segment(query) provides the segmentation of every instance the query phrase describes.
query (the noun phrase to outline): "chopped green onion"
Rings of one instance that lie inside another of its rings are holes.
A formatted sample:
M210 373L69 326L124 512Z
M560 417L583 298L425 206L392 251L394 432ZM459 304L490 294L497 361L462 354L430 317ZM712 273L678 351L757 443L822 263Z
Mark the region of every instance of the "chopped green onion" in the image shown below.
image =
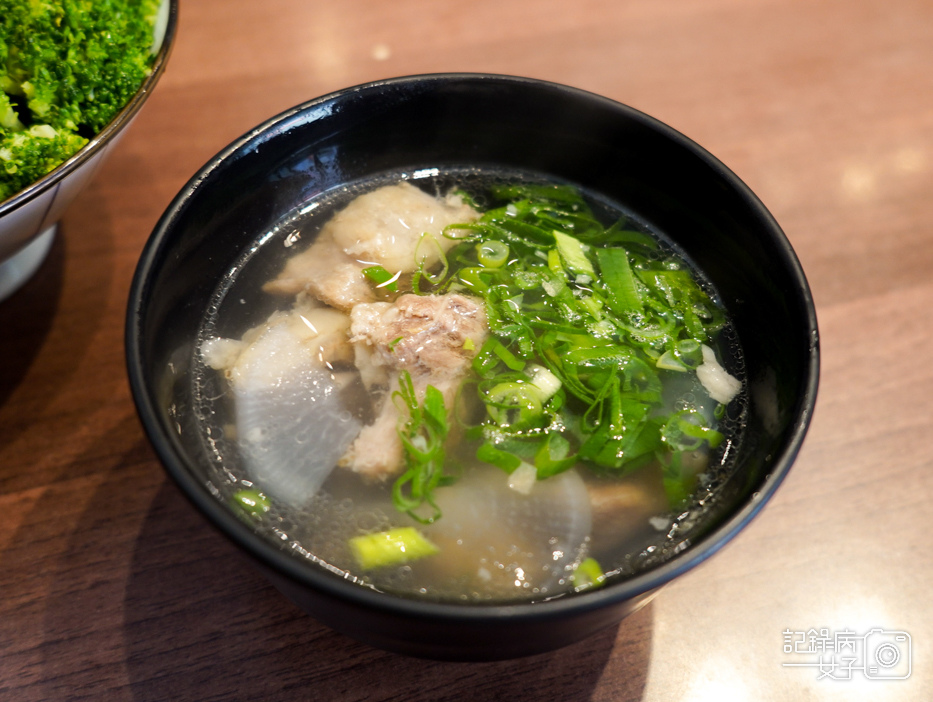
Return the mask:
M510 370L517 371L523 370L526 363L518 358L495 337L489 337L474 358L472 362L473 369L482 377L486 377L493 373L500 362L506 365Z
M430 523L441 517L441 511L434 500L434 491L437 487L449 484L453 478L444 474L445 456L445 443L450 429L443 394L431 384L426 387L423 403L418 402L410 374L402 370L399 381L399 389L392 396L400 401L409 416L397 430L405 450L407 469L392 485L392 497L395 508L422 523ZM425 516L418 511L426 504L431 508L431 514Z
M709 427L706 421L700 413L692 410L682 410L672 415L661 430L661 434L665 443L675 451L690 451L699 449L705 441L712 448L716 448L722 441L724 437L721 433Z
M254 489L243 489L235 493L232 497L233 503L251 517L257 518L270 510L271 504L268 498L260 492Z
M551 272L555 276L554 281L558 278L563 282L567 278L560 255L557 249L550 249L547 253L547 259L548 267Z
M535 466L538 478L543 479L555 475L572 467L578 460L576 455L569 455L571 446L569 441L561 434L557 432L549 432L541 443L535 455Z
M578 592L583 590L596 588L601 586L605 582L606 577L599 563L594 558L590 557L582 561L577 567L571 577L574 588Z
M536 271L515 271L512 275L512 282L519 288L525 290L531 290L540 287L544 278L540 272Z
M399 527L385 531L353 537L349 541L350 548L360 567L365 570L372 570L401 564L440 553L439 548L413 527Z
M690 369L682 362L669 350L667 350L656 360L656 367L660 369L681 372L686 372Z
M375 284L377 288L383 288L391 292L398 292L397 280L400 276L401 270L393 275L380 265L367 267L362 270L363 274Z
M523 462L520 458L511 453L498 448L490 442L485 442L477 449L476 456L478 460L488 463L497 467L509 474L513 471Z
M531 384L537 388L542 402L546 401L555 395L562 386L560 379L546 367L535 364L528 369Z
M507 244L494 239L481 242L476 246L477 258L481 265L488 268L500 268L507 262L510 251Z
M444 290L465 290L483 298L490 336L473 357L472 366L479 378L477 389L487 411L480 425L467 428L467 435L478 443L476 458L511 473L524 464L542 479L580 463L602 470L630 471L658 459L672 504L693 485L694 476L684 469L682 452L719 444L723 439L700 414L662 411L661 373L693 371L702 361L702 345L725 323L724 315L682 262L667 254L651 235L631 229L623 218L607 229L597 219L578 189L568 186L518 185L491 188L492 206L476 221L445 228L457 234L458 242L448 255L453 273ZM719 417L725 408L716 406L714 414Z
M696 474L685 466L682 451L676 451L668 455L670 456L662 462L662 482L671 508L676 509L686 501L695 489L696 479Z
M537 246L539 248L552 244L553 238L545 228L509 217L496 222L495 226L489 229L501 235L508 241L520 246L529 247Z
M702 342L707 340L707 336L702 324L692 306L688 305L683 308L683 319L687 331L695 341Z
M604 304L602 300L595 296L588 296L581 298L580 303L591 316L598 321L602 318L602 309Z
M481 294L485 293L489 288L489 284L480 277L487 269L480 267L462 268L458 273L459 280L465 285L469 287L473 292Z
M614 313L620 315L643 312L643 303L634 278L627 253L624 248L605 248L597 250L596 255L602 274L602 280L606 287L609 294L607 304Z
M657 241L649 235L642 232L620 229L621 221L617 223L605 231L604 242L616 245L621 244L628 248L632 245L636 245L648 251L657 251L659 247Z
M680 362L689 368L695 368L703 363L703 356L701 344L693 338L678 341L674 346L674 354Z
M516 428L521 428L529 426L542 416L543 412L540 391L529 383L515 382L505 382L495 386L487 394L485 401L489 415L500 426Z
M477 201L469 192L461 188L457 188L451 193L454 195L460 197L464 204L468 205L476 210L480 209L479 203Z
M496 198L514 200L522 198L550 200L561 203L586 207L585 202L577 189L571 186L557 185L538 185L523 184L519 185L494 186L490 189Z
M421 237L415 249L415 261L420 271L429 278L432 283L438 283L446 277L449 267L449 263L447 259L446 254L435 236L427 232L421 234ZM427 273L424 269L425 264L429 257L427 253L421 253L425 247L429 249L433 249L442 265L442 270L434 276Z
M493 351L498 358L510 369L516 371L520 371L524 369L525 363L519 359L500 342L496 341L493 345Z
M557 249L564 264L572 273L587 275L592 279L596 277L596 274L591 263L584 252L582 243L576 238L555 230L553 234L555 238Z

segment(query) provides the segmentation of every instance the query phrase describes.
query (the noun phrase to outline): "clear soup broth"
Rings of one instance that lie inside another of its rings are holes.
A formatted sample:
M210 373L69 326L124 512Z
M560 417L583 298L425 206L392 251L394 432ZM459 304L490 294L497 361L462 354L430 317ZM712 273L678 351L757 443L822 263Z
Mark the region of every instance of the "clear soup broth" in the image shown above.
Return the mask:
M321 194L257 237L219 286L200 330L193 394L205 449L212 461L211 490L271 541L366 587L412 597L461 602L536 601L577 593L638 572L689 546L689 534L734 468L731 459L741 441L746 404L741 346L712 286L667 236L624 206L534 174L451 168L394 173Z

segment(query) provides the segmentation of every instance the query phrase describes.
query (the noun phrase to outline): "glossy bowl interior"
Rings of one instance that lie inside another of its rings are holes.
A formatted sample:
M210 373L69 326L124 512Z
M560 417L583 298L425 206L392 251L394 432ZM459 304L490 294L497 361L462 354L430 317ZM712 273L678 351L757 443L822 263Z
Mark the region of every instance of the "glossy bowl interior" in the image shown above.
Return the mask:
M121 111L76 154L40 179L7 199L0 201L0 300L10 295L32 275L43 260L51 245L57 223L66 209L86 185L139 112L165 71L175 36L178 11L178 0L163 0L158 18L153 46L157 49L152 72Z
M142 423L167 471L199 511L256 562L277 587L313 616L341 631L380 647L419 656L470 660L514 657L558 648L615 622L647 601L659 587L703 561L736 535L770 498L789 469L804 439L816 398L819 358L816 317L804 274L784 234L762 204L737 177L704 150L674 130L625 105L569 87L520 78L469 74L416 76L357 86L301 105L252 130L211 160L181 191L158 224L142 255L130 295L126 336L130 381ZM743 344L750 399L748 422L734 478L725 485L708 519L690 534L690 547L652 570L594 591L541 603L486 606L429 603L388 595L358 586L257 535L210 492L207 457L190 407L193 342L215 287L239 255L283 216L317 194L379 173L462 166L528 170L570 182L626 205L674 239L716 284Z

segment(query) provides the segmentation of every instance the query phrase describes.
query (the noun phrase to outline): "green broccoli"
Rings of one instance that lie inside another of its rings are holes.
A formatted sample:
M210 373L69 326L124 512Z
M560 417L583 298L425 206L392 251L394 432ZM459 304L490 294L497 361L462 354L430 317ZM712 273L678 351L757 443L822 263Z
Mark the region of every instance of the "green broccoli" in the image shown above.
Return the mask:
M10 101L8 96L4 93L0 91L0 131L23 131L25 128L20 121L17 113Z
M13 195L37 180L61 163L66 158L75 153L88 142L87 138L67 130L57 130L46 123L32 126L25 130L9 134L0 140L0 201Z
M154 24L161 0L0 0L0 201L13 195L70 157L111 120L137 90L151 71Z

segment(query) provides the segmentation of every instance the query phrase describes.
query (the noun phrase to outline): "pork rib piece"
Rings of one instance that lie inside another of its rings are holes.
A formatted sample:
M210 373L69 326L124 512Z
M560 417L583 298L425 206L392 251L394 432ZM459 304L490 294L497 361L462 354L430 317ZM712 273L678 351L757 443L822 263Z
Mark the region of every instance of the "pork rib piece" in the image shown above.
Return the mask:
M289 259L279 276L263 287L269 293L293 295L305 290L319 300L348 312L355 304L376 301L372 286L362 273L365 267L380 265L391 273L410 273L416 270L422 260L427 270L437 265L442 251L448 251L456 242L441 235L447 225L474 221L479 215L458 196L434 197L405 181L360 195L324 225L314 243L305 251Z
M485 312L481 301L458 293L440 295L402 295L393 304L382 302L355 305L351 313L350 341L354 346L356 363L367 386L385 385L388 389L373 423L365 427L341 459L340 465L369 478L384 480L399 473L403 465L403 448L397 432L399 413L391 398L391 391L398 386L400 371L410 372L417 397L422 401L428 385L434 385L443 395L449 412L452 407L460 384L469 370L473 358L486 339L488 332Z

